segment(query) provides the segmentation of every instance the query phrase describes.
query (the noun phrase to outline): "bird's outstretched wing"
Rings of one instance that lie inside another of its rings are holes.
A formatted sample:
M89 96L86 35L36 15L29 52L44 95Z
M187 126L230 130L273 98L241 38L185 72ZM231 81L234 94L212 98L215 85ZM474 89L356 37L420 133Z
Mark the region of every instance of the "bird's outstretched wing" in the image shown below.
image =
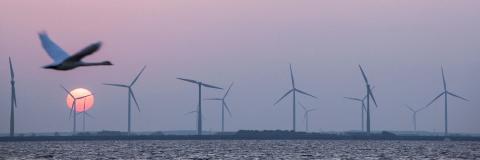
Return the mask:
M46 32L40 32L39 35L39 37L41 41L41 43L44 49L55 63L59 63L62 62L70 56L61 48L54 42L49 38Z
M97 42L97 43L92 44L83 49L77 53L67 58L65 61L77 62L82 60L85 57L92 54L98 50L99 50L101 46L101 42Z

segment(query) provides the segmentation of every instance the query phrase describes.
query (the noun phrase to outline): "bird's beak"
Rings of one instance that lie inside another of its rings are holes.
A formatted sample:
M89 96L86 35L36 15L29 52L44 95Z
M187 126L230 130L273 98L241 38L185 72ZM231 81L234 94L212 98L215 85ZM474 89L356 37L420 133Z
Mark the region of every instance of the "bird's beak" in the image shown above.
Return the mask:
M45 65L47 66L43 66L43 68L48 69L54 69L56 67L52 65Z

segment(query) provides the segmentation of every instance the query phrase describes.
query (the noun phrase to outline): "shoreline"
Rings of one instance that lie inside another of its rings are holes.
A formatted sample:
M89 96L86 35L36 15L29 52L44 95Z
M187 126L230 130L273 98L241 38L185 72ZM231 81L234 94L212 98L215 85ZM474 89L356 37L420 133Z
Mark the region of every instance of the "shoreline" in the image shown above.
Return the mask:
M284 135L280 136L252 135L200 135L202 136L194 135L131 135L103 136L78 136L80 135L72 136L35 136L13 137L0 137L0 142L11 142L34 141L89 141L118 140L120 141L125 140L381 140L404 141L480 141L480 137L468 136L450 136L446 137L442 136L420 136L410 135L406 136L373 134L371 135L330 135L313 134L309 135Z

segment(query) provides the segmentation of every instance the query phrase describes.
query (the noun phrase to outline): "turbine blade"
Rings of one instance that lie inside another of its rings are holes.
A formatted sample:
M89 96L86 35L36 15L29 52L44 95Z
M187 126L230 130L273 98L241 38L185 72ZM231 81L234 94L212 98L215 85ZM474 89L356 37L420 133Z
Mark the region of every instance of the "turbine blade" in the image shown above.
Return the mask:
M441 68L442 73L442 77L444 89L446 92L446 80L445 79L443 65Z
M83 113L89 117L94 119L96 118L87 112L85 110Z
M446 92L450 95L458 98L466 101L470 101L467 99L462 97L448 91Z
M73 98L74 100L75 98L63 85L59 85Z
M368 92L374 103L377 108L378 106L374 97L372 90L369 88L369 92Z
M74 97L74 99L71 106L70 111L69 118L70 120L72 115L72 111L73 111L76 104L76 100Z
M317 97L305 92L295 88L294 90L300 93L311 97L319 99Z
M200 83L194 80L182 78L176 78L180 80L181 80L192 83Z
M290 93L295 90L293 89L291 89L291 90L285 93L281 98L277 100L274 104L275 105L278 103L285 97Z
M82 96L75 99L83 99L90 96L93 96L95 94L88 94L90 95Z
M140 112L140 109L137 101L134 94L132 89L129 89L130 94L136 105L139 112Z
M191 111L186 113L183 115L193 114L191 113L196 113L198 111Z
M205 98L207 99L203 99L206 100L224 100L220 98Z
M362 98L362 101L366 101L364 100L366 99L368 94L366 95ZM372 86L370 90L373 91L375 87L376 86Z
M129 86L122 84L115 84L107 83L103 83L103 85L107 85L111 86L120 87L128 88Z
M363 77L366 84L368 84L368 80L364 71L362 67L360 66L362 65L358 65L361 71Z
M418 112L427 108L429 107L427 106L425 106L421 108L416 111L417 112Z
M305 106L300 102L297 103L306 111L307 110Z
M223 88L211 85L207 84L201 83L202 86L210 88L218 89L223 90Z
M130 86L132 86L138 79L145 69L146 68L146 64L139 73L131 83Z
M233 85L233 81L228 88L224 96L223 97L224 100L228 94L230 90Z
M347 97L343 97L346 99L357 101L363 101L361 99L357 98Z
M9 58L9 63L10 69L11 79L13 82L14 78L14 74L13 67L10 56Z
M431 101L426 105L426 107L430 106L434 101L446 93L444 92L441 93L437 96Z
M309 109L308 112L316 111L318 109L315 108L313 109Z
M293 88L295 88L294 78L292 69L292 65L290 63L290 73L292 85Z
M224 101L222 101L222 102L224 106L227 110L230 116L231 118L232 116L231 112L226 102Z

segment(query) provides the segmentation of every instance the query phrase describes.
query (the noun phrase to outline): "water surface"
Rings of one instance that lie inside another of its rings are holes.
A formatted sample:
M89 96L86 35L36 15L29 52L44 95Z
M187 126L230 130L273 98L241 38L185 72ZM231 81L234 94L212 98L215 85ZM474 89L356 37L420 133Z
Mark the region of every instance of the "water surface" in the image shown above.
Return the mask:
M368 141L358 140L354 141L350 140L154 140L152 141L63 141L41 142L0 142L0 159L235 159L480 159L480 142L428 141Z

